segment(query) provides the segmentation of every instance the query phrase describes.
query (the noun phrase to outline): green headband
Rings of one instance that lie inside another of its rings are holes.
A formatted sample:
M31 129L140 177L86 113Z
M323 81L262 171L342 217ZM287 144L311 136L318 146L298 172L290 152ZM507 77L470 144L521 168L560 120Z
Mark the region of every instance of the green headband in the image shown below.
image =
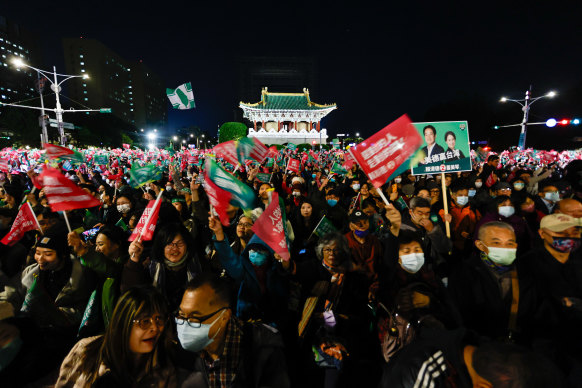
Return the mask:
M186 203L186 200L184 198L178 197L177 198L173 198L171 202L174 203L178 202L185 203Z

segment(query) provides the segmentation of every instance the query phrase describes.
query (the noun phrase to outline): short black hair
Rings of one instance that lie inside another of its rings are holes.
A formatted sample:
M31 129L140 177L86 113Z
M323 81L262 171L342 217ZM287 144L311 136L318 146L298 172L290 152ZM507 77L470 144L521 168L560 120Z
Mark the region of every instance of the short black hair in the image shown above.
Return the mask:
M451 183L450 188L451 193L455 193L461 190L466 189L468 190L469 185L468 184L465 180L461 179L456 179L458 180L455 180Z
M419 207L424 208L430 208L431 204L429 200L425 198L421 197L413 197L410 201L409 205L412 210Z
M185 291L193 291L205 285L210 286L216 295L216 304L223 304L232 309L234 299L233 292L231 285L226 279L221 277L216 274L209 272L205 272L195 277L188 282Z
M444 139L446 143L446 140L449 135L453 136L453 137L456 141L456 136L453 131L447 131L445 134Z
M426 128L427 129L431 129L433 131L433 135L436 136L436 132L437 134L435 127L431 125L428 125L423 128L423 135L425 135Z
M499 160L499 156L496 154L492 154L488 156L487 162L490 162L495 160Z
M422 247L423 244L421 235L417 233L410 230L401 230L398 236L398 246L400 247L401 245L408 244L415 241L419 243Z
M373 198L369 197L365 199L362 202L361 208L364 209L370 206L372 206L377 212L378 208L378 205L377 207L376 202Z

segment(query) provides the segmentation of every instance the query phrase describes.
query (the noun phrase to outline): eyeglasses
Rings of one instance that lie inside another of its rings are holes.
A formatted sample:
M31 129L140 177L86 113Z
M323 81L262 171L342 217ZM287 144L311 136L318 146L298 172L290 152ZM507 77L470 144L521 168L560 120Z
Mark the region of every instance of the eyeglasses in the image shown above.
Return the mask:
M145 318L141 319L135 319L131 322L138 325L142 330L148 330L155 322L155 325L159 328L163 328L165 325L167 321L167 317L163 317L158 315L154 317Z
M182 248L186 245L183 240L175 243L168 243L166 246L166 248L173 248L171 247L178 248Z
M215 315L219 312L223 310L228 309L228 307L222 307L214 312L205 316L199 317L184 317L180 315L180 312L174 312L175 321L177 325L183 325L186 323L193 328L200 328L202 323Z
M254 225L250 223L239 222L237 225L240 226L247 228L250 228Z
M337 254L341 252L340 249L326 248L324 248L321 250L325 253L330 254L332 253Z

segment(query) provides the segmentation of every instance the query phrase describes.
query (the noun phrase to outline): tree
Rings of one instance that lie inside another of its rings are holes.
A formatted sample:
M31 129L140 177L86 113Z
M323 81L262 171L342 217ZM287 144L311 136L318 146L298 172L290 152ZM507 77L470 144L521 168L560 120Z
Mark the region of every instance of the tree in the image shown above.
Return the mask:
M219 139L219 143L221 143L232 140L237 140L247 135L247 128L245 124L237 122L225 122L219 129L218 137Z

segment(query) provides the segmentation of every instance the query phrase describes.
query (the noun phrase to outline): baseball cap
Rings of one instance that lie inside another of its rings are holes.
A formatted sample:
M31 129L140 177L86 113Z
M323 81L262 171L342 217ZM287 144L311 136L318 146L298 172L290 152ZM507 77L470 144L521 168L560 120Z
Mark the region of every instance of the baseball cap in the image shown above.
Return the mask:
M350 215L349 220L352 223L356 223L362 220L368 220L368 216L364 213L362 211L358 210L359 211L355 211Z
M498 182L495 186L495 190L502 190L507 189L511 190L512 188L511 184L510 184L506 182Z
M561 232L571 227L578 226L582 226L582 218L576 218L569 215L560 213L548 215L542 218L540 224L540 228L549 230L555 232Z

